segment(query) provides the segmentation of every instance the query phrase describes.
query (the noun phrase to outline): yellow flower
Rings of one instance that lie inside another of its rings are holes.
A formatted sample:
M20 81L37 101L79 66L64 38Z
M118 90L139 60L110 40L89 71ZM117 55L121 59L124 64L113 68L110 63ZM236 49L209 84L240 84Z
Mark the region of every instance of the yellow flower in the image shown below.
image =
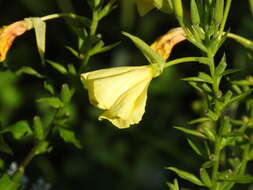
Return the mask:
M26 31L30 29L30 28L25 20L21 20L23 21L18 21L7 26L5 26L1 29L0 30L0 62L4 61L6 57L6 55L13 42L16 37L21 35L26 32Z
M145 66L132 66L109 68L81 74L81 79L84 85L88 90L90 103L106 112L99 116L99 120L106 119L113 123L113 124L119 128L126 128L133 124L136 124L140 122L145 111L145 107L146 103L148 86L153 78L160 74L158 69L156 65L149 65Z

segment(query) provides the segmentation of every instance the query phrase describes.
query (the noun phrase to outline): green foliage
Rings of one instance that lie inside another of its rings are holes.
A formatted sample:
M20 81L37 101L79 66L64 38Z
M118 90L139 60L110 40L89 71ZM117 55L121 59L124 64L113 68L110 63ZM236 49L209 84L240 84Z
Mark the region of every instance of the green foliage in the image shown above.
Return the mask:
M107 67L102 62L116 66L126 62L142 63L143 59L134 51L130 53L123 42L118 44L121 29L117 16L106 17L117 7L116 16L123 11L125 3L131 6L130 0L119 6L119 0L87 0L77 5L70 0L41 2L39 7L32 1L18 0L18 4L32 15L42 15L45 11L56 12L55 7L59 7L64 13L24 19L30 24L29 29L34 29L37 45L42 65L29 50L35 46L29 46L31 35L24 38L29 40L15 42L7 61L1 64L0 83L0 118L2 125L0 129L0 189L13 190L25 189L24 175L29 178L29 188L36 177L43 176L59 189L77 189L84 184L87 188L98 189L110 187L117 189L163 189L165 178L156 179L165 173L159 170L165 154L171 166L166 168L184 180L176 179L172 182L167 182L167 189L178 190L192 182L192 189L229 190L234 188L251 189L246 184L252 184L253 178L248 166L253 157L252 129L253 127L252 76L239 80L240 75L246 70L241 64L250 60L235 46L221 56L221 47L227 39L231 38L250 50L253 50L253 41L231 33L225 28L232 0L190 0L189 6L180 0L136 0L139 13L145 15L154 8L158 10L143 18L132 21L136 26L134 32L148 40L161 34L160 23L165 22L167 28L174 16L158 13L174 14L180 25L184 29L187 40L200 50L202 57L184 57L167 62L142 39L131 34L133 30L122 33L133 42L150 64L159 64L161 70L165 70L159 78L155 79L148 93L147 114L140 125L145 126L118 131L111 127L96 127L107 123L96 123L97 111L88 106L80 80L80 74L89 69ZM198 102L194 114L189 112L187 99L193 100L189 86L196 90ZM180 51L180 47L174 53L178 56L195 54L196 49L192 48ZM252 32L245 15L245 22L236 23L241 27L238 31L246 33L246 29ZM64 18L69 28L62 28L63 22L57 22L47 25L48 20ZM232 56L235 51L240 52L240 56L235 55L238 70L233 68ZM177 135L182 132L190 148L184 149L182 137ZM171 66L187 61L186 67L171 68ZM17 161L17 168L8 168L8 164L13 161ZM166 49L174 39L169 39L160 49ZM128 12L126 19L134 19L134 12ZM67 12L76 10L83 16ZM191 62L197 62L197 67L190 67ZM16 7L15 15L21 18L24 14L19 15ZM177 80L184 74L189 75L183 78L183 81ZM46 48L46 24L47 26L47 46L53 46ZM186 170L199 171L199 173L190 173ZM249 5L252 10L253 1L249 0ZM42 171L37 175L35 168ZM237 17L241 14L230 12ZM69 147L62 142L74 145ZM168 124L177 126L167 128ZM81 150L72 150L73 146ZM187 168L185 171L177 168ZM233 1L236 7L238 2ZM109 54L103 54L111 50Z
M10 126L4 127L0 132L0 134L9 133L11 133L15 139L19 140L20 139L29 135L31 135L32 131L27 121L20 121Z
M0 181L0 189L11 190L19 190L21 186L22 185L11 180L9 176L6 174L5 174L1 176Z
M125 32L123 32L123 34L132 40L137 47L141 50L143 54L146 58L150 64L158 63L159 64L162 66L165 62L165 61L161 55L160 55L149 47L150 46L143 41L137 37L132 35Z

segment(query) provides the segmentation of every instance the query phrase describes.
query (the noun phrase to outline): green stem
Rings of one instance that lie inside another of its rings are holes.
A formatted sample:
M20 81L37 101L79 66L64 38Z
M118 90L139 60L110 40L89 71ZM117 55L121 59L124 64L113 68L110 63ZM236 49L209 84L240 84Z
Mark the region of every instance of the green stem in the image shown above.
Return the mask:
M92 19L90 27L90 31L89 35L90 37L95 35L96 33L99 21L98 14L96 10L93 10L92 17ZM81 65L78 72L80 75L83 72L85 67L88 63L90 58L89 51L88 49L86 52L86 54L84 59L81 63Z
M225 9L222 22L221 21L220 30L222 33L224 30L227 19L230 9L232 0L227 0Z
M86 25L88 25L89 27L90 23L89 19L86 18L75 14L73 13L54 13L56 14L52 14L45 16L41 17L42 22L43 21L46 21L55 19L64 17L73 19L78 20Z
M90 36L92 36L96 34L97 27L99 22L98 15L96 10L94 10L92 14L92 20L90 28Z
M252 41L248 39L233 33L228 33L227 36L232 39L233 39L247 48L253 50L253 41Z
M22 163L20 165L16 173L18 173L22 171L23 173L25 170L25 169L27 166L35 156L37 151L38 145L47 138L50 133L55 125L54 126L55 122L55 121L57 117L57 115L60 109L57 109L55 112L53 117L48 127L45 132L44 138L43 139L36 142L35 143L30 151L26 156Z
M217 188L218 180L219 164L221 150L220 145L220 141L219 137L216 137L215 145L214 150L214 164L212 170L212 185L211 190L216 190Z
M246 144L243 152L242 163L241 161L242 165L240 170L240 174L244 174L247 166L247 164L249 160L248 156L250 148L250 144L247 144L247 146Z
M170 61L166 63L165 62L164 68L166 68L180 63L189 62L197 62L206 64L206 63L208 59L204 57L187 57L183 58L180 58Z

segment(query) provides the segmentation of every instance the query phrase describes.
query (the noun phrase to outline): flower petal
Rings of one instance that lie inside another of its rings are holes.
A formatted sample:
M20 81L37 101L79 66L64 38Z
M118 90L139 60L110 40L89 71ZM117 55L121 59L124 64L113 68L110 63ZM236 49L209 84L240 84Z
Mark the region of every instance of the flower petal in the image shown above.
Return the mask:
M89 92L89 98L91 103L99 108L104 109L109 109L120 96L127 91L137 84L141 81L152 78L153 76L153 71L151 67L145 66L139 66L135 67L120 67L108 69L104 69L83 74L82 74L81 78Z
M152 78L147 78L146 80L142 81L141 81L130 89L120 96L110 109L104 112L99 118L99 120L106 119L110 121L116 126L119 128L126 128L133 124L139 123L145 111L145 108L147 96L147 92L148 86Z

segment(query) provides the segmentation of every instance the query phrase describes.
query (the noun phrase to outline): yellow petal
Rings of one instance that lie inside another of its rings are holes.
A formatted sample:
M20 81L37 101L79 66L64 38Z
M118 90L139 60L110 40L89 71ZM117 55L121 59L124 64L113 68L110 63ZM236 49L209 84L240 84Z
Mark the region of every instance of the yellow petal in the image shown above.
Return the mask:
M81 78L89 93L89 98L91 103L99 108L104 109L109 109L120 96L129 89L136 85L138 83L148 78L152 78L153 74L153 69L148 66L139 66L135 67L119 67L107 69L104 69L87 73L81 75Z
M106 119L113 123L116 127L121 128L126 128L133 124L139 123L145 111L145 107L146 103L148 87L152 79L157 76L160 72L156 65L149 65L145 66L117 67L116 68L104 69L96 71L85 73L81 75L81 79L85 86L88 90L90 102L97 107L106 111L99 117L99 120Z
M116 126L119 128L126 128L133 124L139 123L140 122L145 111L145 108L147 96L147 92L148 86L152 78L147 78L146 80L142 81L141 81L123 94L121 95L108 111L106 111L99 117L100 121L102 119L106 119L110 121Z
M16 37L21 35L26 32L29 28L27 23L24 19L23 21L20 21L16 22L4 27L0 30L0 62L4 61L6 57L6 55L13 42Z

